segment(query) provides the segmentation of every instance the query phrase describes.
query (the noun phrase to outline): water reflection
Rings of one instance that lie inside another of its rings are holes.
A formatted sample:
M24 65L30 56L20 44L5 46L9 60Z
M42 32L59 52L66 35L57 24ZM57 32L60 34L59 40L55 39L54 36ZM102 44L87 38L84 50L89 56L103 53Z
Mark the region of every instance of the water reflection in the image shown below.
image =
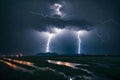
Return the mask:
M28 61L14 60L9 58L4 58L4 60L8 60L8 61L14 62L19 64L22 64L36 68L37 70L42 70L42 71L50 71L55 73L59 75L62 75L64 78L70 78L66 74L55 69L53 69L48 67L41 67L34 65L34 63L31 62L28 62ZM21 70L27 71L20 67L16 66L15 64L12 64L9 62L8 63L10 63L12 66L9 66L12 67L13 69L20 69ZM4 61L2 60L0 62L7 62L7 61ZM33 73L35 70L32 70ZM26 64L24 63L27 62ZM13 66L15 66L13 67Z
M29 70L22 67L16 65L7 61L1 60L0 61L1 62L2 62L15 70L22 70L22 71L31 73L32 71Z
M51 60L47 60L48 63L57 64L58 65L62 65L76 69L80 69L77 67L75 67L79 65L84 66L89 66L85 64L72 63L68 62L57 61Z
M73 68L74 69L78 69L87 73L88 74L92 75L90 76L84 76L84 77L81 75L77 75L70 77L69 76L69 80L73 80L77 78L75 77L83 78L83 80L85 79L86 80L87 77L87 80L91 80L92 77L91 76L95 77L97 76L93 75L94 74L90 71L86 69L77 67L78 65L81 66L89 66L85 64L72 63L68 62L57 61L51 60L47 60L48 63L50 63L58 65L62 65ZM67 75L67 77L68 77L68 76Z
M35 70L29 70L24 68L11 63L11 62L16 63L23 65L29 66L34 68L38 70L46 71L50 71L54 73L62 76L68 80L75 80L77 78L83 79L84 80L84 79L87 80L85 79L89 80L93 80L89 78L91 78L91 76L89 77L90 76L79 75L79 74L74 76L68 75L67 75L63 72L61 72L56 69L55 69L48 67L41 67L37 66L33 63L28 61L18 60L13 59L9 58L4 58L4 60L0 60L0 62L2 62L6 64L16 70L20 70L26 72L34 73ZM87 73L92 75L93 73L86 69L76 67L79 65L82 66L89 66L85 64L80 64L67 62L57 61L51 60L47 60L48 63L56 64L57 65L61 65L73 68L74 69L78 69L83 71ZM93 77L97 77L95 76L93 75Z
M27 61L19 60L15 60L8 58L3 58L3 59L14 62L20 64L28 66L35 68L39 69L38 68L38 67L34 65L34 63Z

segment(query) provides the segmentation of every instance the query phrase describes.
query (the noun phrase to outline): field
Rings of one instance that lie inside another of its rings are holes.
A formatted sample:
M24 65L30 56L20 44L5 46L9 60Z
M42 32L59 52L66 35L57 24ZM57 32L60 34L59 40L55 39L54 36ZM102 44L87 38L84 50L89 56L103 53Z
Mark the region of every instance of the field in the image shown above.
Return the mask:
M31 56L25 56L23 57L14 57L0 58L0 80L120 80L120 57L84 57L55 57Z

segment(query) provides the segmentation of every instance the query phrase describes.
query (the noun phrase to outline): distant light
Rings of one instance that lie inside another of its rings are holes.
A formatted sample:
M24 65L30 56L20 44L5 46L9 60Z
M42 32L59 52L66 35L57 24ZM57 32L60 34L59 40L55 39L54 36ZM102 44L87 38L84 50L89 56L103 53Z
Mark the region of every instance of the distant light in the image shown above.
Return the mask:
M21 57L24 55L20 54L20 58Z
M16 57L19 57L19 55L16 55Z

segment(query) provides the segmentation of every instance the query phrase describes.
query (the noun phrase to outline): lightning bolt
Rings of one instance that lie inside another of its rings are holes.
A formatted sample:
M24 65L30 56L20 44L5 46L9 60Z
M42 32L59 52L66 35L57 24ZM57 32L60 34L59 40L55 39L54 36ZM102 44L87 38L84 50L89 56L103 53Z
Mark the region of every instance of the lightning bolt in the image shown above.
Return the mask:
M61 29L54 27L54 29L53 27L51 31L54 33L48 33L48 39L46 47L46 52L51 52L50 49L50 44L53 37L54 36L55 36L59 33L61 33L62 29Z
M80 54L80 46L81 42L80 37L80 32L78 30L77 34L78 38L78 54Z
M46 47L46 52L51 52L50 49L50 45L53 35L54 34L49 34L49 36Z
M78 31L76 32L78 41L78 52L76 53L80 54L81 52L81 37L86 35L87 31L83 30Z

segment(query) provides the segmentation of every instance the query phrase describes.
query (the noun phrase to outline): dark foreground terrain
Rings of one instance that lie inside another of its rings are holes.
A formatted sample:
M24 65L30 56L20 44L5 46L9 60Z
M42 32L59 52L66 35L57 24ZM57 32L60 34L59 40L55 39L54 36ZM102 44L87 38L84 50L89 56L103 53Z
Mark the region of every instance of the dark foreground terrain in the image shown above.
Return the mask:
M30 56L29 57L25 56L26 57L14 57L0 58L0 80L120 80L120 57L54 57Z

